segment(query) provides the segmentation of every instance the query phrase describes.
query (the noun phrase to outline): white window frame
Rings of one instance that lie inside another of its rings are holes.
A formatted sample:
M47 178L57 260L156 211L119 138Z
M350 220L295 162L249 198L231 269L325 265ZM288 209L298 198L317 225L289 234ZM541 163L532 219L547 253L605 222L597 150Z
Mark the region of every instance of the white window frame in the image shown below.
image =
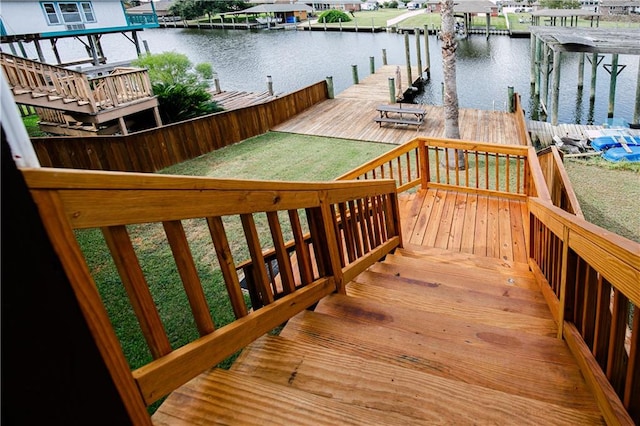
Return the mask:
M48 25L74 25L86 23L95 23L97 21L93 7L90 1L75 2L71 1L57 1L53 2L42 2L41 5ZM76 6L77 12L63 12L60 6L62 4L68 4ZM65 14L69 15L72 14L77 14L79 20L68 21L65 18ZM47 11L48 6L53 7L53 13ZM56 22L52 22L51 18L55 18Z

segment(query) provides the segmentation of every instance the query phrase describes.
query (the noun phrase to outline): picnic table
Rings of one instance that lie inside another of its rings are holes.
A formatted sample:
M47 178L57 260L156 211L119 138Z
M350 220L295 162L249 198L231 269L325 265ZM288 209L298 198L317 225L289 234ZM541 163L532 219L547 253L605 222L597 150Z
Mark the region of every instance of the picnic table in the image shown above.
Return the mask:
M424 121L426 114L426 110L422 108L412 107L402 107L402 103L398 105L380 105L376 108L380 116L374 119L381 127L383 123L410 125L417 125L418 130L420 126Z

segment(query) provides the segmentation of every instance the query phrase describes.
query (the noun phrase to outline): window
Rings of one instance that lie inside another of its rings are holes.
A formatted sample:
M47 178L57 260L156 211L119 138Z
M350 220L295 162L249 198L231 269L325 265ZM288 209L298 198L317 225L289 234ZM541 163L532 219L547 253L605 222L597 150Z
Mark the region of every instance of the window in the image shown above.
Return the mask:
M58 6L61 12L62 17L65 24L81 23L82 20L77 3L58 3Z
M43 6L44 10L47 20L48 24L52 25L59 24L60 22L54 3L43 3Z
M96 21L93 10L92 11L92 6L90 2L83 2L79 4L81 4L82 10L84 17L84 21L87 22L94 22Z
M42 5L47 21L49 25L67 24L68 25L81 24L87 22L96 22L95 14L93 10L91 2L43 2Z

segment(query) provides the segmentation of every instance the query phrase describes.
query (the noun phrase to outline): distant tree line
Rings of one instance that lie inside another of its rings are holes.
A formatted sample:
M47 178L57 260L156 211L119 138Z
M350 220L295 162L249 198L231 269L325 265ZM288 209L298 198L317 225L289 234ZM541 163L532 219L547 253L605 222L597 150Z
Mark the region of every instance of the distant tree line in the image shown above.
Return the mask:
M206 15L210 18L216 14L228 12L240 11L250 7L244 0L178 0L170 8L170 12L174 15L182 17L184 19L194 19Z

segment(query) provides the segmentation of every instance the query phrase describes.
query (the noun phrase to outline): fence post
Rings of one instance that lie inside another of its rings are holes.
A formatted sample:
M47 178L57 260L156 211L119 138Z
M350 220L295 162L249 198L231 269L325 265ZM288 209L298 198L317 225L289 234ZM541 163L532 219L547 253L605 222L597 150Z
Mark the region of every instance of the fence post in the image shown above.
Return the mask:
M354 84L359 84L358 72L357 65L353 64L355 65L352 65L352 75Z
M269 95L273 96L274 92L273 91L273 85L272 76L268 75L267 78L267 86Z
M393 77L389 77L388 79L389 89L390 99L390 103L392 104L396 102L395 84L395 80Z
M386 49L382 49L382 59L383 65L388 65L387 60L387 54Z
M372 56L370 56L370 73L373 74L375 73L375 58Z

